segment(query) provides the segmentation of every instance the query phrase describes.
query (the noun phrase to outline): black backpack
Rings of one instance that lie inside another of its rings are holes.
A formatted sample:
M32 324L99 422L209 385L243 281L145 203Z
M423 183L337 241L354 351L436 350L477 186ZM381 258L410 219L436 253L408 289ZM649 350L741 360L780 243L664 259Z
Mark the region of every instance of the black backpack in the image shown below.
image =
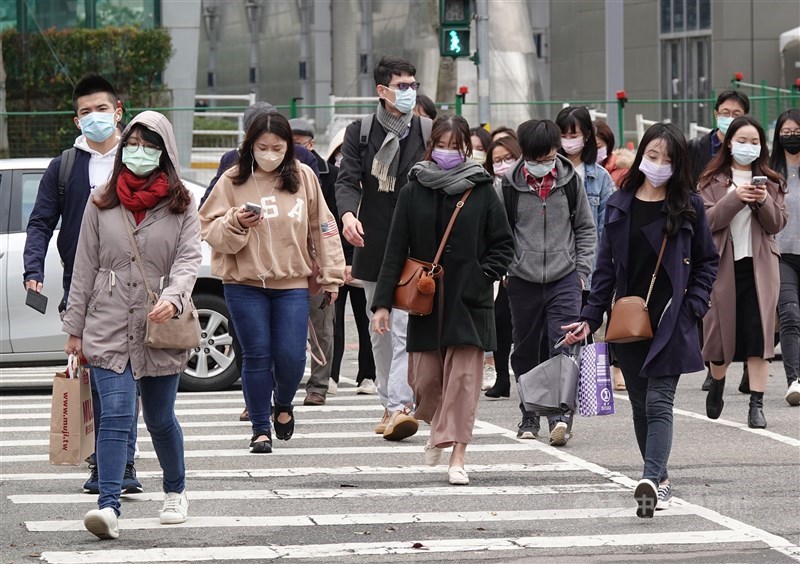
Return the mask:
M73 147L62 152L57 182L59 209L63 211L66 187L77 155L77 148Z
M520 191L516 190L504 175L502 182L502 189L503 201L510 227L513 233L515 227ZM578 194L578 184L576 178L576 173L564 188L565 194L567 198L569 211L569 220L574 226L574 219L576 214L576 210Z

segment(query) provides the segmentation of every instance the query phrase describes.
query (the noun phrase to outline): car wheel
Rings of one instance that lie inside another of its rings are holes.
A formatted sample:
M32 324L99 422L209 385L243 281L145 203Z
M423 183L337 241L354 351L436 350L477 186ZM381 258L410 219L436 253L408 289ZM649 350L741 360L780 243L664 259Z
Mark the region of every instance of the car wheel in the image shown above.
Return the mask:
M198 313L201 330L201 341L200 346L190 351L190 355L188 367L181 376L180 387L182 391L214 391L226 388L238 380L240 376L235 361L235 355L229 328L229 313L224 298L213 294L198 294L192 297Z

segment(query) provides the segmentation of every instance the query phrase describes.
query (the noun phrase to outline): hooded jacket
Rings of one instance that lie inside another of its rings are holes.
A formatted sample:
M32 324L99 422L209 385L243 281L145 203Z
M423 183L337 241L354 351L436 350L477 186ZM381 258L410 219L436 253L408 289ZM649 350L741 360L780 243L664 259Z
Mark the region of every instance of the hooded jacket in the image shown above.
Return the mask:
M174 304L179 315L187 308L201 261L200 230L196 208L191 202L184 213L176 214L168 209L168 199L164 198L153 208L147 211L143 221L137 226L131 212L120 206L108 209L99 209L91 198L87 203L81 228L67 308L63 321L63 332L82 338L83 351L90 365L121 373L130 361L134 377L173 375L186 369L189 354L186 350L150 348L144 344L145 329L148 306L147 292L127 231L122 221L128 221L143 259L148 285L155 291L162 287L160 298ZM139 124L159 134L164 141L168 157L176 170L180 170L172 126L164 115L147 110L134 118L124 132L124 137L133 125Z
M530 189L523 174L524 160L520 160L514 167L508 170L504 180L520 193L514 230L515 258L509 269L509 276L518 277L529 282L542 284L555 282L576 270L583 281L587 282L592 268L597 232L586 194L570 160L558 154L556 158L557 180L545 201ZM574 220L569 222L570 210L565 188L574 178L578 185ZM502 201L503 195L500 187L499 194Z

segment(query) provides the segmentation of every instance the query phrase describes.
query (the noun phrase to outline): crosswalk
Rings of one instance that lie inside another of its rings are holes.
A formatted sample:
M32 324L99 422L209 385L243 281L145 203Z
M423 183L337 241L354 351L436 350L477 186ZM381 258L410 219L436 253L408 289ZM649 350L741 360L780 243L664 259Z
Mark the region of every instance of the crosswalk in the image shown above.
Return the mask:
M184 429L190 518L183 524L164 526L157 521L161 502L160 471L148 434L140 420L140 457L136 464L145 493L123 496L119 541L98 541L83 528L82 516L97 500L79 491L87 475L84 467L51 467L47 460L49 396L0 396L0 507L4 516L1 546L36 547L34 555L50 563L248 561L257 562L285 558L327 562L340 557L349 562L373 562L397 555L407 561L492 560L557 557L585 560L587 555L677 554L698 548L736 551L750 549L774 550L792 558L800 557L789 541L698 505L679 500L652 520L637 519L631 500L635 480L538 441L517 440L514 432L479 418L468 454L469 487L447 485L446 466L422 466L422 448L429 433L423 424L418 435L400 443L389 443L370 431L382 412L376 396L355 395L354 383L343 382L324 407L296 407L297 431L291 442L276 441L274 454L256 455L248 453L249 424L237 421L242 406L241 391L180 394L175 408ZM25 548L4 561L31 556L31 548Z

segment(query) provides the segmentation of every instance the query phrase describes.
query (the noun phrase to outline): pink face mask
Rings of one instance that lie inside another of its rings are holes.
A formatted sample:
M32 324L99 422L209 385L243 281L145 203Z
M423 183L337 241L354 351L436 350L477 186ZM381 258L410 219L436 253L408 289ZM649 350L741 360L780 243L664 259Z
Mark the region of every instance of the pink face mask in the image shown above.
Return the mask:
M513 162L501 161L501 162L493 164L493 171L496 177L501 177L512 167Z
M660 165L643 157L639 167L639 170L644 174L654 187L660 187L666 184L673 174L672 164L666 164Z
M581 152L585 144L585 140L581 137L571 139L561 136L561 145L565 152L569 155L575 155Z

